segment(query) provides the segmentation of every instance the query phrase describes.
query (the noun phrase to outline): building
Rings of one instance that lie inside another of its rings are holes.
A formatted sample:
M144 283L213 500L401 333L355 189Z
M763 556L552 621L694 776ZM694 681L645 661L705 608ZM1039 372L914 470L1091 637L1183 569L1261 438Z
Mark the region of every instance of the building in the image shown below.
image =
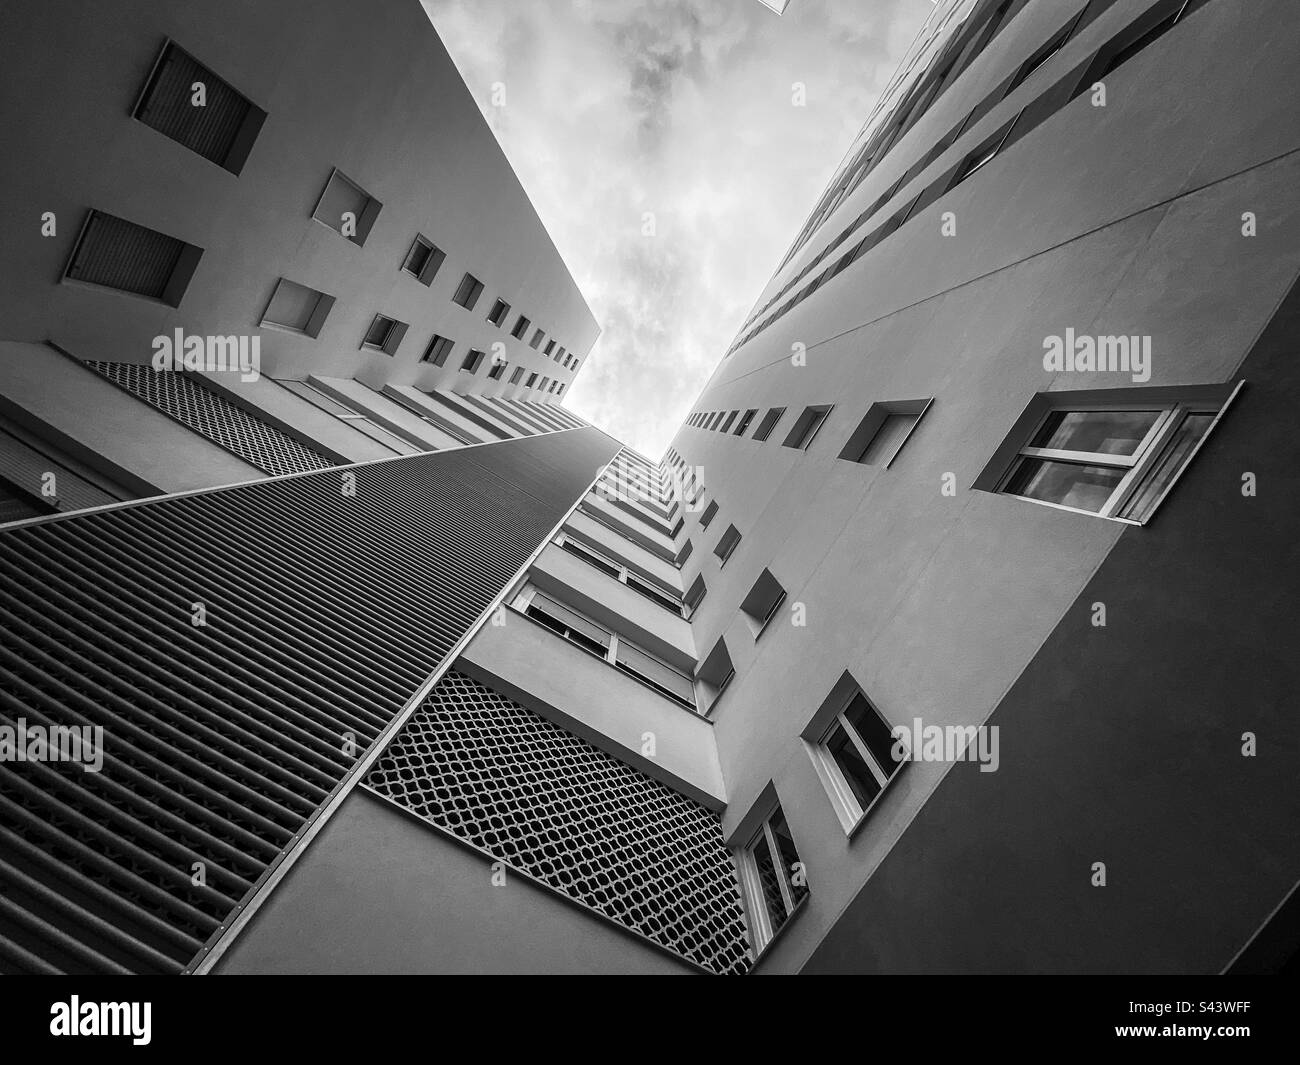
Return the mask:
M56 238L13 233L0 406L9 455L0 598L0 969L78 972L1277 972L1295 963L1296 667L1281 635L1296 631L1292 343L1300 316L1296 14L1280 0L956 0L937 9L659 464L564 411L560 387L513 380L515 369L567 383L597 334L591 317L414 0L384 0L384 29L408 60L353 47L373 34L374 13L337 3L308 41L291 11L146 8L135 22L72 4L5 12L6 69L33 121L5 134L31 161L16 199L59 218ZM152 343L182 335L261 338L261 374L153 369ZM227 140L141 107L156 86L208 85L219 74ZM23 40L81 40L84 62L22 48ZM494 341L513 372L484 376ZM80 253L107 232L123 255Z

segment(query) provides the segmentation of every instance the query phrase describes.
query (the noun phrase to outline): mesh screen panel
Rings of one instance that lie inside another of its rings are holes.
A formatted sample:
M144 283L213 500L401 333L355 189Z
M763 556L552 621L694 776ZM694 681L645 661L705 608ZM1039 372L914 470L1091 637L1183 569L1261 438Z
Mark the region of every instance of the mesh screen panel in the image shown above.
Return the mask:
M750 961L734 865L723 841L718 817L707 809L463 675L450 671L384 752L366 780L369 787L447 831L716 973L743 973Z

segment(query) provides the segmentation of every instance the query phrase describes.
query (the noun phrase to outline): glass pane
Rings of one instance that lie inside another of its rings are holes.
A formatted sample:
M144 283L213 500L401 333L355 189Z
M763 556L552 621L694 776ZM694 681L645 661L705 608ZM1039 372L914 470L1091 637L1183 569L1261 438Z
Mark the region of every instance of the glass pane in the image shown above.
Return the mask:
M1120 516L1139 521L1145 520L1150 514L1157 500L1185 465L1192 450L1204 436L1216 416L1208 413L1188 414L1175 431L1168 446L1154 467L1145 475L1140 486L1120 512Z
M842 726L838 724L827 740L825 745L853 794L860 808L865 811L873 799L881 790L880 786Z
M795 866L800 861L783 812L779 808L770 822L770 826L778 847L783 864L787 883L790 887L794 900L797 904L809 892L806 883L795 884L794 879L797 872ZM799 880L804 880L800 874Z
M891 775L898 762L893 756L894 739L888 725L874 708L868 702L860 693L852 701L845 711L845 717L867 747L886 776Z
M1005 489L1006 492L1097 513L1101 511L1126 473L1124 469L1037 459L1022 458Z
M689 705L694 706L694 686L692 680L621 639L616 652L617 664L653 683Z
M1132 456L1160 415L1161 411L1054 411L1029 445L1035 447L1113 455Z
M781 928L787 918L783 897L780 890L777 871L773 863L770 850L764 836L761 834L752 849L763 899L772 928L773 934Z

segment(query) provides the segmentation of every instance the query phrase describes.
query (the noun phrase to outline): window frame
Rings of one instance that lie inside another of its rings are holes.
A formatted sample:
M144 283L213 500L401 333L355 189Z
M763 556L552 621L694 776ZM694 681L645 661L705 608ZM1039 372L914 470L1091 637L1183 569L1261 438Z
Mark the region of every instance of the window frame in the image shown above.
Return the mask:
M385 354L391 357L395 355L410 325L380 313L376 313L364 332L359 348L363 350ZM368 339L372 330L381 319L389 323L382 342L372 342Z
M400 271L426 287L430 286L445 259L445 254L428 238L418 232L413 239L400 267ZM416 251L420 247L427 249L428 254L424 263L418 271L411 268L409 264Z
M789 827L789 818L785 814L778 798L764 796L759 806L767 810L744 838L748 840L733 851L750 940L755 962L764 955L771 945L791 924L811 896L811 889L806 887L802 896L796 900L788 871L771 825L780 815ZM767 848L773 869L778 871L777 883L786 917L779 928L773 928L763 889L756 851L760 843ZM799 861L803 864L791 829L791 841Z

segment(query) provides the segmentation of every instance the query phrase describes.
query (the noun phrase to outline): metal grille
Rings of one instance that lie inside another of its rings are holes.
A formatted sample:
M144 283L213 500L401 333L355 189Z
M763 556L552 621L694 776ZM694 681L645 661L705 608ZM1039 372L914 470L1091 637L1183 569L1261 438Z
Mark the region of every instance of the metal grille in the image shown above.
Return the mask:
M459 673L449 672L376 762L366 785L442 828L539 879L611 919L717 973L743 973L750 964L736 875L716 814Z
M199 384L184 373L153 370L150 366L132 363L86 362L88 367L189 428L268 474L279 475L332 468L334 462Z
M224 163L250 110L250 102L211 71L174 44L168 43L146 90L136 115L141 121L215 163ZM204 103L197 107L193 101L193 86L200 82L204 88Z
M183 241L148 228L99 211L91 211L66 275L74 280L108 287L162 300L186 245Z
M103 726L106 744L102 772L85 772L76 763L0 760L0 971L177 972L196 954L390 721L553 528L614 449L600 433L590 430L355 466L356 494L345 496L336 470L50 519L0 531L0 727ZM194 862L203 862L207 884L193 884ZM204 603L206 625L194 626L194 603Z

